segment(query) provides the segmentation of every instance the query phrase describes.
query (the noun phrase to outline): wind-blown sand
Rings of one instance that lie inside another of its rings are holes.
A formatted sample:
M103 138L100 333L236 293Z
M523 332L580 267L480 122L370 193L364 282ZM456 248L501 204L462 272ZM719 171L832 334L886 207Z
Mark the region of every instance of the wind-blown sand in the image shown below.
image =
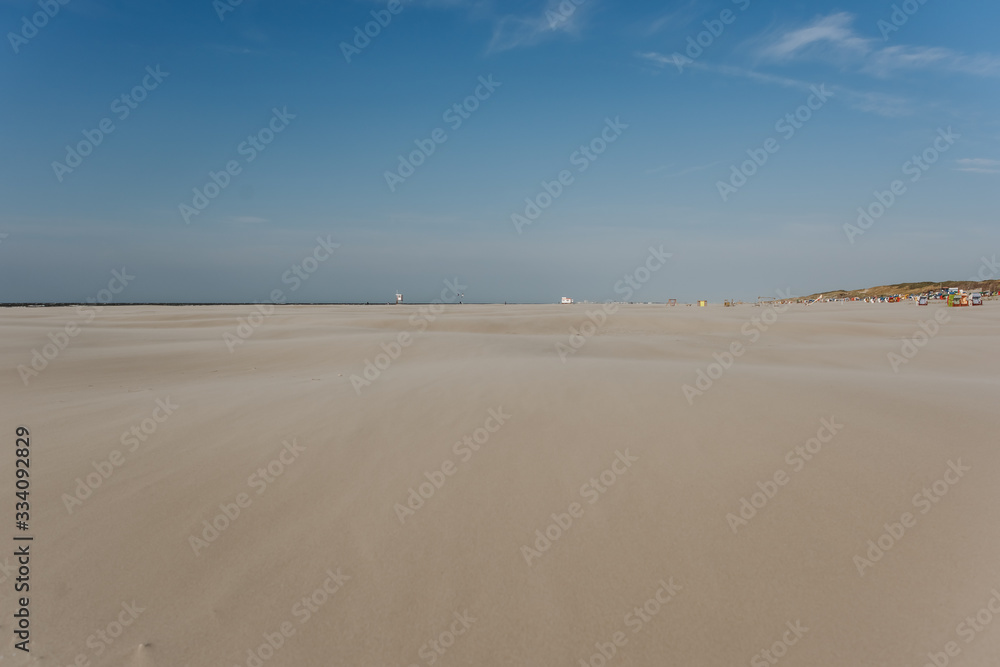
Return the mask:
M109 307L89 323L72 308L0 311L4 455L0 490L13 536L15 427L31 429L31 655L41 665L283 665L482 665L766 665L761 649L775 648L782 665L923 665L953 641L950 665L993 666L1000 652L1000 620L974 619L1000 588L999 305L976 308L917 307L907 304L789 305L764 332L745 325L766 308L624 306L562 362L556 348L600 306L451 306L420 332L420 307L280 307L231 353L223 339L253 307ZM26 388L15 371L70 321L80 323L80 333ZM746 350L692 405L681 391L736 341ZM359 395L349 381L405 330L412 343ZM886 358L940 311L951 318L896 373ZM3 664L34 664L12 646L13 573L2 572ZM878 562L857 564L884 531L909 511L913 519ZM95 464L110 474L85 500L66 505ZM400 509L428 478L442 484L411 513ZM793 450L818 435L828 441L807 461ZM737 522L742 500L768 501L744 523ZM267 635L281 648L259 650ZM936 501L914 499L927 486ZM237 518L219 520L221 505Z

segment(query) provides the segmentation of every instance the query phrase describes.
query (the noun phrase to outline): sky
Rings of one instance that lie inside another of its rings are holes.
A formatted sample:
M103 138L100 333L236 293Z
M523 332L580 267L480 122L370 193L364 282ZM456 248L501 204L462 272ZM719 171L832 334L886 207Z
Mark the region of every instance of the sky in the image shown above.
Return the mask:
M646 301L743 299L929 280L964 280L993 273L1000 244L995 193L1000 185L1000 47L995 36L1000 10L998 2L929 0L612 2L608 0L344 0L0 1L0 302L86 302L113 284L116 302L265 302L387 302L400 290L408 302L429 302L457 283L467 302L554 302L561 298Z

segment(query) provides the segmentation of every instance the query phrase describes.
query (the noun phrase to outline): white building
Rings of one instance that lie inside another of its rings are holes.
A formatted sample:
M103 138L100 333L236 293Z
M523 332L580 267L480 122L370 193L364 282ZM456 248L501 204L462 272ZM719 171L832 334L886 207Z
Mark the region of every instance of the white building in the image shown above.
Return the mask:
M562 297L561 302L563 304L570 304L574 303L573 299L569 297Z

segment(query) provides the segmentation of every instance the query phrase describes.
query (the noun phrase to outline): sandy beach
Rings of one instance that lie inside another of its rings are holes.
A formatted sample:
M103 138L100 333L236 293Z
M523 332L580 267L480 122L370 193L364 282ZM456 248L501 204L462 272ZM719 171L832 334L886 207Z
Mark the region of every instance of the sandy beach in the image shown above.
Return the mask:
M1000 304L973 308L862 303L731 307L557 305L337 306L284 306L260 314L253 306L110 307L93 314L73 308L10 308L0 312L4 438L13 451L17 426L27 427L31 442L31 658L13 649L15 555L4 550L3 665L255 666L268 665L872 665L995 665L1000 651L1000 450L997 446ZM13 535L15 480L11 450L0 485Z

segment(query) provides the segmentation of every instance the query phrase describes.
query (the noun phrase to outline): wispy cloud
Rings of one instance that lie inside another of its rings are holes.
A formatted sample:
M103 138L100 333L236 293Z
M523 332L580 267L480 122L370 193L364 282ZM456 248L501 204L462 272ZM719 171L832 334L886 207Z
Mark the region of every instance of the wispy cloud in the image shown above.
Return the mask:
M858 111L872 113L889 118L901 117L913 114L916 106L911 100L891 94L869 91L860 91L841 86L831 86L837 95L842 97L850 107Z
M968 74L978 76L995 76L1000 74L1000 57L984 54L973 56L964 55L946 48L929 47L894 46L880 49L871 54L865 63L864 71L879 77L887 77L898 71L935 69L946 72Z
M699 70L752 80L760 83L807 90L813 83L762 71L758 68L764 64L781 65L807 60L818 60L835 63L842 69L884 78L903 71L934 71L985 76L1000 76L1000 57L989 54L970 56L942 47L884 46L881 40L860 35L853 27L855 16L845 11L815 18L806 24L767 32L749 43L750 50L756 57L757 67L735 66L685 59L679 65L674 57L654 52L637 53L636 56L663 68L677 67L686 70ZM829 84L835 96L855 110L890 117L910 115L915 111L914 103L905 98L883 92L866 91L839 85ZM971 166L963 169L984 169L993 167Z
M962 158L955 161L958 166L954 169L957 171L973 173L982 173L995 174L1000 173L1000 160L981 158Z
M668 13L662 15L650 21L643 27L642 32L647 35L655 34L667 27L673 24L687 26L699 15L702 9L699 0L688 0L688 2Z
M826 56L832 53L839 54L846 52L863 56L871 51L870 41L856 35L851 27L854 17L850 14L842 12L816 19L812 23L802 27L782 32L766 39L766 43L759 51L759 55L767 60L782 61L805 55L819 55Z
M669 56L655 52L636 53L639 58L647 60L661 67L672 66L687 69L699 69L727 75L752 79L760 82L788 87L808 89L809 83L786 77L764 73L740 67L708 63L686 59L679 64L673 55Z
M490 54L522 47L532 46L550 37L561 34L579 35L585 22L585 15L598 0L585 0L579 4L562 0L547 0L546 6L540 13L525 16L505 15L496 19L493 36L487 50Z
M886 117L898 117L913 114L914 104L907 99L880 92L861 91L840 85L828 85L834 97L842 100L853 109ZM698 70L747 79L761 83L809 91L815 83L734 66L714 64L698 61L689 61L684 63L684 68ZM662 67L675 66L674 59L659 53L648 52L635 55Z
M675 60L672 58L656 52L641 52L635 54L636 56L650 61L660 66L673 65Z
M495 53L536 45L549 38L560 35L580 35L589 14L601 0L538 0L521 4L535 5L534 11L513 12L508 8L511 3L500 0L405 0L405 4L433 10L460 10L466 12L470 20L492 22L493 33L487 48L487 53ZM385 0L367 0L373 4L384 5Z
M882 40L860 35L853 27L855 16L845 12L818 17L805 25L769 32L756 40L756 55L762 62L785 63L802 60L826 60L842 65L856 65L861 72L884 79L898 72L910 70L933 70L982 76L995 76L1000 74L1000 57L991 54L967 55L942 47L906 46L882 46Z

